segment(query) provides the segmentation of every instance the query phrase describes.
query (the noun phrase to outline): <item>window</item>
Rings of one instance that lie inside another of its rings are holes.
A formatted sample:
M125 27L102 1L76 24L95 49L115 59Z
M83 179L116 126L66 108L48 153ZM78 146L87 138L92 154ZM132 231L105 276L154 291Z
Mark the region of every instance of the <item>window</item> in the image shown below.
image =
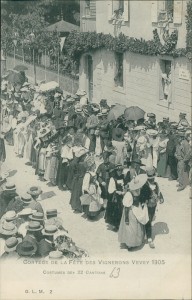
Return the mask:
M85 16L90 16L90 0L85 0Z
M108 5L108 20L110 21L117 20L121 20L128 21L129 19L129 0L109 0L107 1Z
M161 22L165 22L170 21L168 22L173 22L174 3L174 0L163 0L165 1L160 1L158 2L159 8L158 21Z
M172 65L171 60L160 60L160 91L159 100L162 101L169 103L173 102L172 101Z
M116 64L116 71L114 81L116 86L119 87L123 87L123 72L124 74L123 67L123 60L124 58L123 53L117 53L115 54Z

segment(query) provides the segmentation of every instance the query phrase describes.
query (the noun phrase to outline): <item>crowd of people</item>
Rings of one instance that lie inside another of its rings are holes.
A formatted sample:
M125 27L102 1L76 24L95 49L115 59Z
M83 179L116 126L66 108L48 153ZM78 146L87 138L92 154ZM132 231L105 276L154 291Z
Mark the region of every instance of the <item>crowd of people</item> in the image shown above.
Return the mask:
M110 113L114 106L110 107L105 99L101 99L99 104L89 102L85 91L79 89L75 95L66 94L58 87L51 88L51 82L47 89L41 89L41 85L33 85L26 81L21 84L10 84L5 76L2 81L1 90L1 100L2 104L1 117L1 133L0 143L2 144L0 156L1 164L6 160L6 152L4 142L14 147L15 155L24 159L26 164L32 167L39 180L47 182L49 186L57 186L61 190L71 192L70 204L72 209L75 213L83 213L88 219L97 220L99 215L104 212L105 221L111 229L118 232L118 241L130 249L141 246L144 242L145 236L150 247L155 247L152 237L152 222L158 202L163 203L164 199L155 178L157 176L167 178L167 180L175 180L178 193L192 183L192 169L191 128L184 113L180 113L178 122L172 122L166 116L162 121L157 123L155 113L149 113L139 118L127 119L123 113L112 117ZM31 187L27 194L20 196L16 194L16 187L1 176L1 223L0 234L5 237L5 257L11 248L18 255L23 256L28 247L29 253L37 256L58 255L58 247L53 246L54 238L62 222L56 223L56 215L52 216L53 223L47 224L49 212L44 213L38 198L41 190L37 187ZM68 246L77 249L67 235L63 234L62 245L69 241ZM19 230L21 226L24 233Z

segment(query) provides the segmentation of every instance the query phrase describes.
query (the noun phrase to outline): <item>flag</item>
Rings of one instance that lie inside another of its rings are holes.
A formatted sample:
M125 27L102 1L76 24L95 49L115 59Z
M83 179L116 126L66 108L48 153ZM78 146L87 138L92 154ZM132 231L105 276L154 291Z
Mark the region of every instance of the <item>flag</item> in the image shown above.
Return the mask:
M62 51L66 37L61 37L60 46L60 47L61 53Z

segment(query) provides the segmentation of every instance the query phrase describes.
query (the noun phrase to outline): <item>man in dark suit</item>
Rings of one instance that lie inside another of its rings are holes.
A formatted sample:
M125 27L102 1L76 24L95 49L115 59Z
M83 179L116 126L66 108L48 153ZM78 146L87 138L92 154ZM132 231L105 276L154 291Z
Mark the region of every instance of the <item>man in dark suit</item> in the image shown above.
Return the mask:
M48 256L51 251L55 251L54 238L55 233L59 230L57 228L55 225L45 225L45 227L42 231L42 233L44 237L39 243L38 248L38 253L40 257L44 257Z
M140 174L144 174L146 173L144 169L141 168L141 167L146 165L142 164L140 159L134 159L136 160L132 160L132 161L127 163L128 166L130 166L130 168L125 177L125 183L126 185L135 177Z

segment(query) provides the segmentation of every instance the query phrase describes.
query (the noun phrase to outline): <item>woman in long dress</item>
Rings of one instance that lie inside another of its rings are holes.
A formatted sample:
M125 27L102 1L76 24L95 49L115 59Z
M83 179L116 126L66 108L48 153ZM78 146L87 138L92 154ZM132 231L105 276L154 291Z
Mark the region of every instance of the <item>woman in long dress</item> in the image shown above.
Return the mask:
M101 197L101 190L99 186L99 184L97 180L97 175L95 172L96 164L95 166L94 158L92 157L88 157L87 161L86 159L85 161L88 167L88 169L83 179L82 190L82 195L80 198L82 207L84 212L88 218L92 218L97 217L100 211L102 202Z
M121 218L122 216L123 206L122 202L124 193L125 180L123 172L123 168L120 164L115 167L114 173L111 177L109 182L108 191L109 196L108 197L107 208L106 206L105 222L113 226L113 230L117 231L119 227Z
M143 244L144 238L145 233L144 226L149 220L147 206L146 204L141 205L139 199L141 187L146 183L147 179L147 174L140 174L133 179L129 184L129 191L124 195L123 202L123 212L119 228L118 236L118 240L121 244L125 244L129 248L139 247Z
M69 169L69 165L73 158L73 152L72 145L73 147L72 137L68 136L66 136L63 141L63 146L62 144L60 156L61 156L61 161L59 165L57 180L58 187L62 190L62 189L66 190L68 189L66 184L67 182L68 175Z
M167 169L167 154L166 150L168 141L169 140L165 131L161 131L159 135L158 153L157 168L157 173L159 177L166 177Z
M82 189L83 179L86 172L86 163L84 162L85 156L86 158L87 151L86 149L82 149L75 153L77 160L75 160L75 162L73 166L73 178L71 186L71 195L70 204L72 208L75 212L83 212L80 200L80 198L82 194Z

